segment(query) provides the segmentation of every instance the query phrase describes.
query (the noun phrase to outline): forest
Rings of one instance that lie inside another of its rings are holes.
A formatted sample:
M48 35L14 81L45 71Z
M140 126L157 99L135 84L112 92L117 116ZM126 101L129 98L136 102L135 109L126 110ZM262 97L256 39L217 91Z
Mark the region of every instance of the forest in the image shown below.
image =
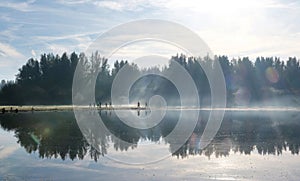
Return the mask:
M0 93L0 105L47 105L72 104L72 84L74 74L77 64L84 64L91 73L95 67L100 70L96 82L95 96L97 102L106 102L110 101L112 83L119 70L125 65L129 65L130 67L139 71L158 71L162 72L169 71L175 61L184 67L193 79L198 90L200 101L204 104L209 104L210 87L206 76L198 61L200 58L194 57L188 57L182 54L170 57L168 65L162 68L152 67L145 69L141 69L135 63L130 63L126 60L117 60L111 64L105 57L101 57L99 53L95 52L92 56L88 57L83 53L78 54L74 52L70 54L64 53L60 56L52 53L41 55L39 60L32 58L29 59L26 64L19 68L16 80L7 82L1 80ZM206 58L200 60L212 67L216 60L220 63L226 83L227 97L227 106L246 105L262 102L266 102L269 98L289 96L292 95L296 100L300 93L300 71L299 60L295 57L291 57L286 60L282 60L277 57L259 57L252 61L247 57L229 59L227 56L216 56L212 59ZM151 75L142 78L135 83L132 87L130 93L132 100L141 100L146 101L153 94L161 95L173 105L181 104L178 100L179 96L175 86L168 80L159 76Z

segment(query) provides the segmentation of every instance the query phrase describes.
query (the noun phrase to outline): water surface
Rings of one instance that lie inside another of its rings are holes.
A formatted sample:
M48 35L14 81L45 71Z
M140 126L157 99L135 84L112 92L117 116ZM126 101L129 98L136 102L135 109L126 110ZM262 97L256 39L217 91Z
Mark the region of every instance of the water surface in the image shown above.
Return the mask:
M136 129L129 126L120 121L113 111L103 111L99 112L107 131L100 130L96 136L90 138L96 140L100 148L94 149L87 138L88 131L82 133L78 126L72 111L54 112L42 112L10 114L4 114L0 115L1 128L0 133L0 180L6 179L11 180L81 180L85 179L94 180L105 179L130 180L134 179L145 180L170 180L177 179L192 180L207 179L230 180L264 180L268 179L277 180L287 179L300 180L300 170L298 166L300 162L299 150L300 140L300 114L296 111L227 111L217 134L211 142L204 150L199 149L200 139L207 121L209 111L201 111L197 125L187 141L177 151L173 141L167 140L166 137L176 126L180 114L180 110L170 110L159 124L149 129ZM150 164L127 164L119 161L129 160L133 161L150 160L157 155L165 155L162 159ZM147 112L143 111L127 111L141 117L146 116Z

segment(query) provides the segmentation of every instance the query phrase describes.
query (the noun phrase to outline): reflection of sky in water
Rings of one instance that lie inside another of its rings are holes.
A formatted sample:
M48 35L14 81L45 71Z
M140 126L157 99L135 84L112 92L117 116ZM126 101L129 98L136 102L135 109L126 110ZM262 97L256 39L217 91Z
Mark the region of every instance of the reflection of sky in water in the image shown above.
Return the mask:
M209 159L204 156L192 156L187 159L179 159L172 157L155 164L135 166L129 165L119 164L104 157L99 162L95 162L89 159L70 161L71 160L62 161L58 159L46 159L42 160L33 155L29 155L21 151L19 151L11 155L11 158L2 159L0 163L1 173L0 179L21 179L38 180L42 179L59 180L65 179L72 180L100 180L104 178L108 180L172 180L176 179L180 180L184 179L189 180L209 179L228 180L270 180L284 180L289 179L296 180L300 178L298 166L300 160L299 156L294 156L285 151L280 157L274 155L262 156L256 153L249 155L232 154L228 157L217 158L213 157Z
M227 135L226 130L234 130L237 128L246 130L244 134L234 137L240 139L245 137L247 141L244 146L251 145L253 140L251 131L264 130L265 133L270 132L269 128L274 128L275 131L280 132L281 126L289 128L287 134L293 134L292 130L298 129L295 126L299 125L299 113L294 113L284 114L280 112L275 113L253 112L251 114L261 115L257 120L252 119L245 113L241 112L234 114L233 119L224 120L223 128L213 144L222 146L220 152L229 149L228 157L220 155L217 157L213 153L209 158L204 154L188 155L184 158L173 156L156 163L145 165L131 165L121 164L111 160L106 157L100 157L96 163L89 155L85 155L83 160L76 158L73 160L67 157L64 161L59 158L47 158L43 159L39 158L39 150L29 154L19 144L12 131L8 132L1 129L0 134L0 143L1 147L0 152L0 180L6 179L11 180L18 179L29 180L58 180L62 180L66 179L71 180L100 180L104 178L107 180L168 180L180 179L191 180L208 179L229 180L287 180L299 180L300 176L299 171L300 156L291 154L288 147L278 155L269 154L261 155L255 145L251 153L246 155L239 152L235 152L232 146L237 142L229 135ZM128 149L128 151L116 151L113 147L109 147L107 151L115 158L118 156L127 156L132 158L136 155L147 157L152 154L146 147L138 147L142 145L155 147L160 144L156 152L163 152L170 146L161 139L156 144L146 139L140 139L136 148ZM199 137L198 139L197 133L193 133L187 145L193 148L197 148ZM48 124L47 128L51 131L56 130ZM239 132L231 131L232 134L240 134ZM269 135L262 135L258 138L264 138ZM272 139L277 140L278 136ZM52 136L47 131L48 136ZM54 118L58 119L61 115ZM264 124L255 124L260 122ZM39 127L43 130L44 127Z
M13 135L15 134L12 132L8 132L1 129L0 130L0 160L11 155L11 154L19 148L20 147L16 144L14 143L17 141L15 137Z

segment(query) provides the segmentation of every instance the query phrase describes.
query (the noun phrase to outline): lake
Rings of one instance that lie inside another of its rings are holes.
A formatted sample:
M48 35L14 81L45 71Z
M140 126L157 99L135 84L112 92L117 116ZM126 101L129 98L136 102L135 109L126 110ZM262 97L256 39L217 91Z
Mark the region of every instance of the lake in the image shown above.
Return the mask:
M182 139L183 135L180 129L175 140L168 137L176 127L181 114L181 110L169 110L163 117L162 121L147 129L140 129L131 127L120 120L114 111L108 110L96 111L102 120L91 121L87 119L79 124L88 125L87 127L79 126L72 111L51 111L12 113L0 114L0 180L114 180L208 180L212 179L227 180L300 180L300 158L299 154L300 136L300 111L275 111L267 110L262 111L254 110L250 111L240 110L226 111L220 128L215 136L204 149L201 149L201 137L208 122L209 110L201 111L198 120L186 140ZM131 114L141 118L146 117L150 113L145 110L122 110L124 115ZM186 125L192 124L187 117L185 121ZM85 109L87 115L96 113ZM182 111L192 111L184 115L191 115L194 110L184 110Z

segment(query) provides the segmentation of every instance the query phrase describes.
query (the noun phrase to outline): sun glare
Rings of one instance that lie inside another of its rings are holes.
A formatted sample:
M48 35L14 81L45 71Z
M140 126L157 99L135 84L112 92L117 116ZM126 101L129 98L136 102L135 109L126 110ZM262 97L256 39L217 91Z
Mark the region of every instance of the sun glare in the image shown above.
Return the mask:
M222 13L228 13L228 14L240 11L244 11L245 9L258 8L266 7L268 5L273 4L269 1L243 0L229 0L225 1L219 0L213 0L209 1L203 0L198 1L200 0L182 1L176 0L169 2L170 3L168 4L174 8L187 8L190 10L201 12Z

